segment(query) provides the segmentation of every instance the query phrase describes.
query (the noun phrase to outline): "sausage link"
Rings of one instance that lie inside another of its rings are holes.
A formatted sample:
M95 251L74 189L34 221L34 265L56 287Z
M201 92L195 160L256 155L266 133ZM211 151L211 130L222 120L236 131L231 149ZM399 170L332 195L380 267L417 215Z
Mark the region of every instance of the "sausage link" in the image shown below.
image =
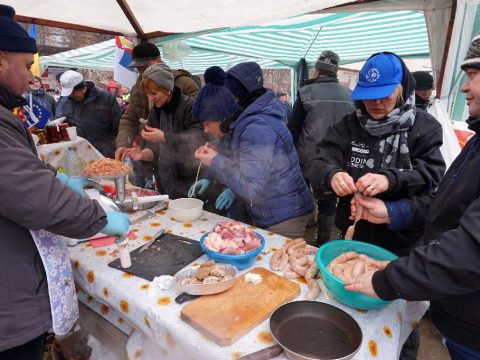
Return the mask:
M314 262L307 270L304 276L305 276L305 280L308 280L306 281L313 279L317 274L319 270L316 264Z
M356 278L361 275L364 274L365 270L365 264L363 260L359 259L358 259L353 267L352 273L352 277L355 278Z
M270 265L271 269L275 271L279 271L280 269L279 267L281 258L285 252L285 250L282 246L282 248L277 249L272 256L270 261Z
M284 253L281 258L279 264L279 271L283 271L286 267L288 264L288 255L285 253Z
M290 255L295 254L293 253L297 250L304 249L306 248L306 243L303 239L303 241L298 243L291 246L287 249L287 253Z
M299 275L290 267L292 266L287 266L284 271L283 276L288 279L295 279L299 277Z
M309 300L314 300L319 296L320 292L320 287L317 281L313 279L311 279L307 281L307 285L309 289L308 293L306 295L306 299Z
M288 250L290 247L300 243L304 242L306 241L302 238L299 238L292 240L288 242L284 245L285 251L289 251Z

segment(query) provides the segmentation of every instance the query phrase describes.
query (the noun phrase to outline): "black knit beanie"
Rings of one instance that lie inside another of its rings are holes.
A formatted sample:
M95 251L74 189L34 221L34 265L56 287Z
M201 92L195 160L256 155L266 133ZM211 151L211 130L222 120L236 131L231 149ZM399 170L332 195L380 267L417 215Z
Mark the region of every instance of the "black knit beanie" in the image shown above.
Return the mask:
M31 38L24 28L14 20L15 11L13 7L6 5L0 5L0 50L5 51L21 53L37 53L38 51L35 39Z

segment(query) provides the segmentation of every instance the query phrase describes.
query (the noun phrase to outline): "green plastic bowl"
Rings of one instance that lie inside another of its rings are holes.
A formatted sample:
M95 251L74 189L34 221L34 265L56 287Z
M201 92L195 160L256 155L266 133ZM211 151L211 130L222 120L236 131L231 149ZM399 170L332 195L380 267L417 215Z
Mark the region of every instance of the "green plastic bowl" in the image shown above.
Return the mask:
M334 240L322 245L317 252L316 261L325 284L337 301L353 308L366 310L380 308L389 304L391 301L384 301L378 298L371 297L358 292L349 291L344 288L344 282L327 270L327 265L335 258L343 253L351 251L366 255L376 260L389 261L399 258L389 251L378 246L363 242L348 240Z

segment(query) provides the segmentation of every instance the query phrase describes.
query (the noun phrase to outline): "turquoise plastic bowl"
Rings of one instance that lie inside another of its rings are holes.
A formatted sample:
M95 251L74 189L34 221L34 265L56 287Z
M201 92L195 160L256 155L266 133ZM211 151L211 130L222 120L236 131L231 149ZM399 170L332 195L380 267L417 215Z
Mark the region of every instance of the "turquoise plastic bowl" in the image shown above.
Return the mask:
M378 246L363 242L348 240L334 240L322 245L317 252L316 261L325 284L335 298L340 302L350 307L357 309L362 309L366 310L378 308L388 305L391 301L384 301L378 298L371 297L358 292L349 291L344 288L344 282L327 270L327 265L335 258L343 253L351 251L356 251L357 253L364 254L376 260L389 261L399 258L389 251Z
M264 247L265 243L263 236L256 232L254 232L261 240L260 246L256 249L245 254L223 254L207 249L204 245L204 241L209 233L203 235L200 240L200 245L202 249L209 258L209 259L214 260L219 263L226 263L235 266L238 270L242 270L251 267L254 263L258 255Z

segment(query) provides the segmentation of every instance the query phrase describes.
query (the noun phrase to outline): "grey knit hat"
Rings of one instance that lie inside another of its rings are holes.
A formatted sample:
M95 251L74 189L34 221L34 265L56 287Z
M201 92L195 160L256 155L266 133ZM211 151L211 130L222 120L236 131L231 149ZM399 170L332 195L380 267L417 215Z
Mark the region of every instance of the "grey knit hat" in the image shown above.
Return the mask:
M329 50L324 50L320 55L318 59L315 64L315 68L320 71L330 73L336 75L338 70L338 67L340 60L339 56L334 52Z
M464 70L469 67L472 67L480 69L480 33L473 38L473 39L466 54L465 58L462 64L461 65L462 70Z
M167 65L163 63L155 64L148 67L143 74L143 79L147 78L153 81L163 88L169 91L173 91L174 87L174 77L171 69Z

